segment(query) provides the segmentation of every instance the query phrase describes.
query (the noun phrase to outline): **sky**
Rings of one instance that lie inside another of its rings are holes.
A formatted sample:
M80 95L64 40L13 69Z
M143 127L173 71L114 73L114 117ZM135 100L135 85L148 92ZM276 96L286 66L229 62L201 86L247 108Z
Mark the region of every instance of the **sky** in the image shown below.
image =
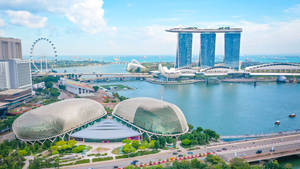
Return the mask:
M164 32L168 28L189 26L203 28L217 28L221 26L239 27L243 28L241 40L241 55L300 55L300 0L213 0L209 1L195 0L50 0L0 0L0 36L18 38L22 40L23 55L29 55L30 49L33 42L40 37L46 37L56 44L58 55L165 55L175 55L176 51L177 37L174 33ZM217 34L216 55L224 55L224 34ZM193 55L199 54L200 39L199 34L193 34ZM47 53L51 52L46 43L40 46L40 51Z

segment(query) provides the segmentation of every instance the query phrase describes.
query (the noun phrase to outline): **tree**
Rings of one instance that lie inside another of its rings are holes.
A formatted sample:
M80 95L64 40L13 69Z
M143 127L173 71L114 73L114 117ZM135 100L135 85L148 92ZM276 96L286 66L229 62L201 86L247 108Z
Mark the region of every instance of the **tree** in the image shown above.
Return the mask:
M155 140L151 140L150 142L150 146L151 148L155 148L155 143L156 141Z
M128 144L132 142L130 139L124 139L123 138L122 143L124 143Z
M187 146L191 144L191 140L190 140L186 138L187 139L185 139L180 142L185 146Z
M77 146L74 148L72 150L73 153L79 153L83 152L86 148L86 146L84 145L81 145Z
M41 163L41 159L37 158L34 158L34 160L30 160L29 165L28 169L29 168L30 169L38 169L42 168Z
M119 98L119 94L116 92L114 92L113 95L114 98Z
M160 147L159 139L158 141L157 139L154 143L154 147L152 148L156 149L159 149Z
M194 127L193 125L189 124L188 123L189 131L192 131Z
M206 169L207 168L207 164L203 163L196 159L192 159L194 160L191 160L191 168L200 169Z
M125 144L123 147L122 151L126 154L130 153L132 150L132 146L129 144Z
M59 90L56 88L51 88L50 91L50 95L53 97L58 97L60 94Z
M133 148L138 149L139 145L139 141L138 140L134 140L133 142L132 140L132 147L135 147Z
M282 169L284 168L280 166L277 160L276 160L269 162L264 165L264 169Z
M166 144L166 140L165 137L159 136L158 139L160 144L160 148L164 148Z
M218 156L212 155L208 155L205 160L206 160L206 162L213 164L213 165L221 163L225 163L225 161Z
M218 140L220 136L214 131L209 129L206 129L205 131L204 129L204 133L208 135L210 139L214 140Z
M199 126L199 127L196 128L196 130L199 134L200 133L203 131L203 128Z
M45 87L48 88L48 89L53 87L53 83L50 81L46 81L45 83Z
M66 143L72 147L74 147L76 145L77 141L75 140L70 140Z
M64 85L59 85L59 87L58 85L59 89L64 90L66 89L66 86Z
M237 158L233 158L235 159L230 160L230 167L233 169L250 169L250 166L248 162L243 159Z
M99 88L99 86L93 86L94 91L97 92Z

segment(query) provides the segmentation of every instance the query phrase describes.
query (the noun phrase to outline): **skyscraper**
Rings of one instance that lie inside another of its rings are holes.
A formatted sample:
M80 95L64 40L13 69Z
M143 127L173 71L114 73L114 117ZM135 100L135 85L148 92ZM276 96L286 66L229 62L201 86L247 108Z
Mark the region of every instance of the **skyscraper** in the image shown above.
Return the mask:
M22 53L21 44L21 40L12 38L0 38L0 60L4 60L15 59L22 59Z
M199 59L199 66L202 67L213 67L215 62L215 49L216 33L212 32L204 32L200 34L201 47Z
M224 64L229 67L236 69L239 69L239 65L240 49L240 32L226 32L224 36L225 36L225 51Z
M11 59L9 60L0 60L0 89L10 89L27 88L31 88L32 83L31 74L31 70L29 61L17 59Z
M191 67L192 65L192 40L193 38L192 33L183 32L179 32L181 33L178 33L178 41L177 48L176 59L176 63L175 67L178 68L187 67Z

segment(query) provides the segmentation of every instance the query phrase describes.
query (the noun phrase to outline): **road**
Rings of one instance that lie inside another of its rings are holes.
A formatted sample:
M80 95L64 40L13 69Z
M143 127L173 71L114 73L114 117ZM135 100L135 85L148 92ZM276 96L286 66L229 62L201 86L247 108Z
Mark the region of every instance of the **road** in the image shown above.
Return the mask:
M233 158L237 157L244 158L249 161L252 161L252 158L256 160L266 155L284 153L287 151L294 151L300 149L300 134L289 134L291 135L276 136L245 141L233 142L215 143L212 145L204 146L200 146L197 149L189 151L185 150L181 150L181 152L178 152L178 155L173 155L174 152L177 152L177 150L169 150L160 152L160 153L132 158L101 162L96 163L86 164L76 166L64 167L67 168L85 169L90 167L96 169L111 169L115 166L121 167L125 167L129 165L133 160L137 160L143 164L151 162L157 162L172 157L176 157L180 154L187 156L192 156L188 152L193 153L193 155L197 155L200 153L202 154L207 152L216 154L223 158L225 161L229 161ZM256 154L257 150L262 150L262 153ZM274 153L269 151L274 148Z

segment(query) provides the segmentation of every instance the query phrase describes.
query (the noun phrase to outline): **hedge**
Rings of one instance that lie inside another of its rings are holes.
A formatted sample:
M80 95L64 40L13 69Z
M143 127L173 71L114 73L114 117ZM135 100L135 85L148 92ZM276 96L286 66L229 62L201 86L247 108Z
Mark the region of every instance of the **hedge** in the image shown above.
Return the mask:
M93 157L92 162L104 161L111 160L114 158L112 157L106 157L102 158L94 158Z

